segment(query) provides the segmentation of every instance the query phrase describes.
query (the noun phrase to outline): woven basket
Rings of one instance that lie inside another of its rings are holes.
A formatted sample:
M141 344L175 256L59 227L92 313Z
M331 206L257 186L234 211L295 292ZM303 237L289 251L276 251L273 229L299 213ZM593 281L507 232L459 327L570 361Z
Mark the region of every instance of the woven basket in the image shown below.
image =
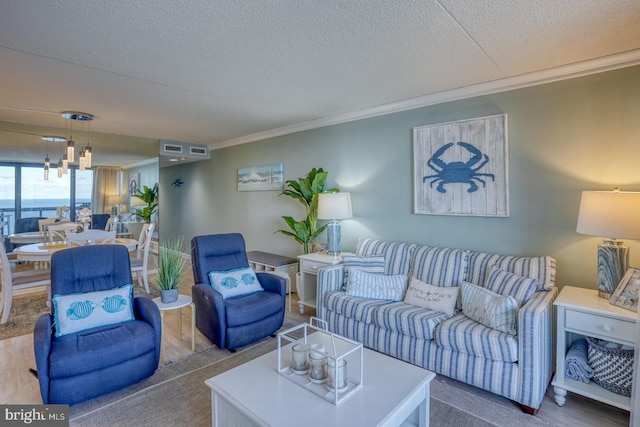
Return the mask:
M607 341L586 337L588 344L588 363L594 372L593 379L595 383L608 390L614 393L626 396L631 396L633 372L634 351L621 349L610 348L606 348Z

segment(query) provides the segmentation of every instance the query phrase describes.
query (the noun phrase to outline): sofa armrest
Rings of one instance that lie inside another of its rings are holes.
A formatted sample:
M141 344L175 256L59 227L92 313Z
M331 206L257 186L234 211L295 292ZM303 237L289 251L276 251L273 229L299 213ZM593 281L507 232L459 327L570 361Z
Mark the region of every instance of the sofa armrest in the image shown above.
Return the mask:
M143 296L134 298L134 317L150 324L154 328L155 336L156 364L159 363L161 350L162 328L162 323L159 308L150 298Z
M326 316L324 312L324 297L326 293L338 291L342 288L344 277L344 265L335 265L327 267L318 270L317 279L316 312L318 317L323 320L326 320Z
M219 348L225 348L226 340L226 318L224 300L221 294L215 290L207 283L200 283L192 285L192 298L196 308L196 327Z
M555 326L553 304L558 292L558 288L554 287L547 291L541 291L534 293L533 297L520 309L518 315L519 375L521 384L519 388L521 395L518 401L532 408L539 408L552 375L554 355L553 350L555 339Z
M37 320L34 329L33 337L34 341L34 351L39 384L43 403L49 404L49 357L51 349L52 329L52 316L49 314L42 314Z
M286 297L286 279L278 274L274 274L270 272L261 272L256 274L257 278L264 290L270 292L280 294L283 299L287 298Z

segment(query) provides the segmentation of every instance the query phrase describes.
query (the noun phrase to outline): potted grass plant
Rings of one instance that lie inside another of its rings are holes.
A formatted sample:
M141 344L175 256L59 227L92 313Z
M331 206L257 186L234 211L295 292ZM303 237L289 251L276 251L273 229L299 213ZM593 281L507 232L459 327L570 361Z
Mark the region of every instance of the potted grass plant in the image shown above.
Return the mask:
M163 303L170 303L178 300L178 289L186 260L182 253L183 245L183 237L165 239L161 239L158 250L158 257L156 261L157 274L156 282L161 290L161 299Z

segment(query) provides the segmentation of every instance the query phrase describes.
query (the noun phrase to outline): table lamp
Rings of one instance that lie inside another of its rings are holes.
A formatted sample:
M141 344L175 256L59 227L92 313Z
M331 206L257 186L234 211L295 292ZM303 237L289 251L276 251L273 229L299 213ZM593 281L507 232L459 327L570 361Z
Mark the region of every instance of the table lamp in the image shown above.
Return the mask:
M352 218L352 211L350 193L346 192L339 192L337 193L323 193L318 195L318 219L331 220L327 226L328 251L330 255L336 256L340 254L341 250L341 227L338 220Z
M614 191L583 191L580 205L576 231L582 234L603 237L603 243L598 246L598 277L597 281L599 296L603 298L609 298L628 269L629 249L619 239L640 239L640 192L624 192L614 189Z
M112 210L111 215L113 216L117 216L120 214L119 210L120 200L121 202L121 197L117 195L112 195L107 197L107 205L111 205L112 206Z

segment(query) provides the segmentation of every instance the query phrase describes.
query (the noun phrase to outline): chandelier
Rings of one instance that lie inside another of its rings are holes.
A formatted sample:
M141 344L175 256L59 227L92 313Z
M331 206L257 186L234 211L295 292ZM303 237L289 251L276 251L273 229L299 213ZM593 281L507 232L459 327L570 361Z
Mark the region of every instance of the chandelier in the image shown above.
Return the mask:
M66 157L68 163L75 163L75 142L73 139L73 121L76 121L87 124L87 145L80 148L78 159L78 167L81 171L92 167L92 151L88 127L90 123L94 118L92 114L77 112L62 112L61 117L65 119L71 120L70 125L70 137L67 143Z
M92 167L92 153L91 140L93 134L90 132L89 125L94 118L92 114L77 112L63 112L60 116L64 119L71 120L69 130L69 138L57 136L43 136L40 138L46 142L46 155L44 163L44 180L48 180L51 164L49 154L49 142L61 143L60 157L58 163L53 165L57 167L57 174L59 178L68 173L69 164L75 163L75 142L73 139L73 125L74 121L80 122L82 127L86 124L85 132L87 140L86 146L80 148L78 156L78 169L81 171ZM67 129L65 121L65 134ZM66 142L66 145L61 144Z

